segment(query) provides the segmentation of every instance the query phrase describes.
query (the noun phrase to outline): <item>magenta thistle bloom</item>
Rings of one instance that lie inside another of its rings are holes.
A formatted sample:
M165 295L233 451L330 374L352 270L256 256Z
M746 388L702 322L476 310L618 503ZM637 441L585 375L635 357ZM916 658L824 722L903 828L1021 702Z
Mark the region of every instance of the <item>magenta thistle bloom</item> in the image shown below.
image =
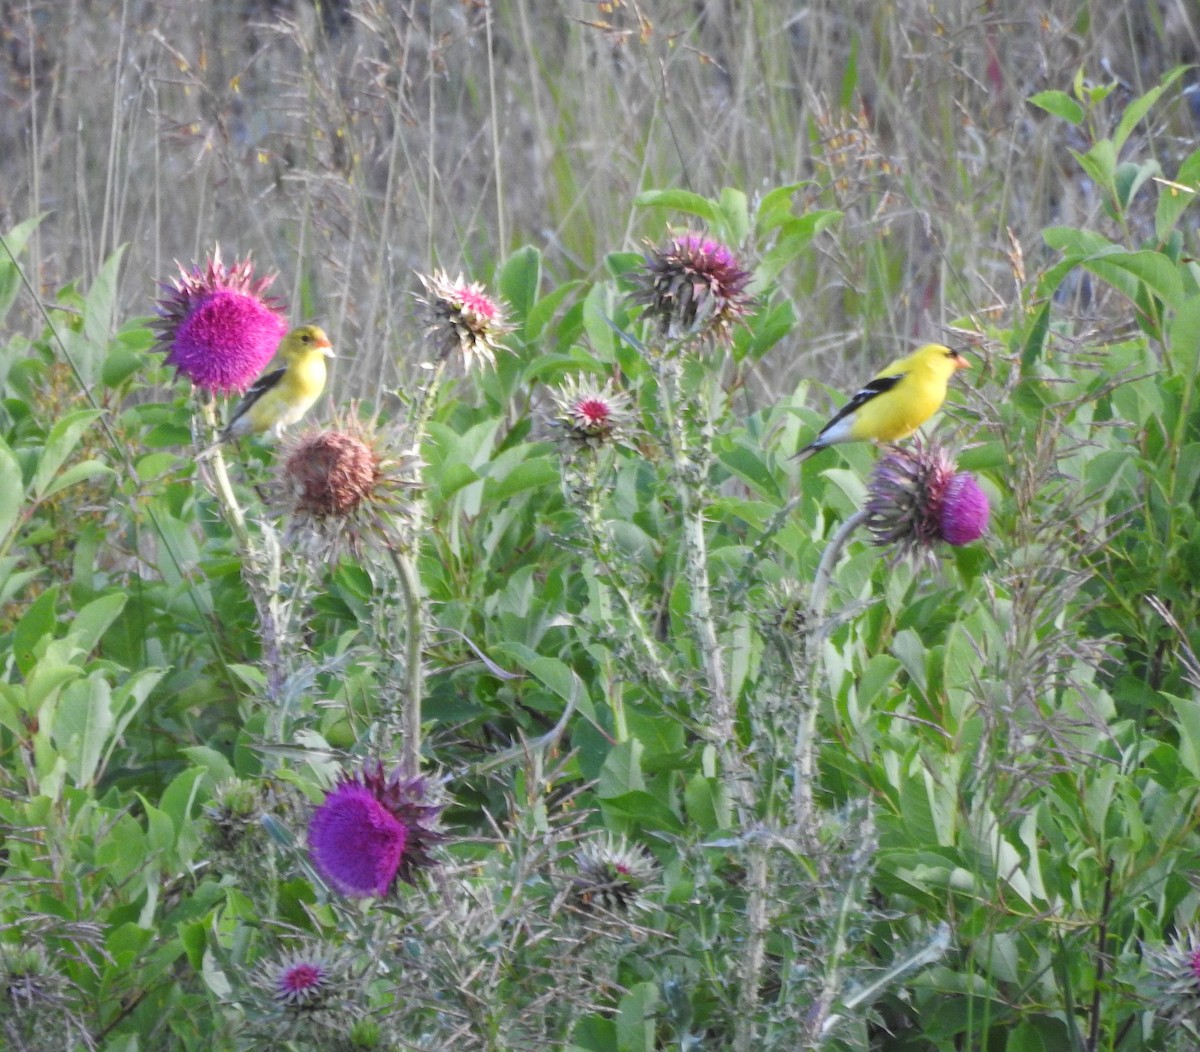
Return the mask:
M397 878L413 883L416 870L433 864L428 850L443 837L432 827L442 807L428 803L429 793L425 778L405 779L397 773L386 777L381 763L354 776L343 776L311 817L308 833L311 857L319 873L332 886L348 896L386 896Z
M481 283L466 283L461 274L453 280L443 270L436 270L432 276L417 274L427 294L418 297L426 338L432 342L439 361L457 350L462 354L465 369L474 363L495 365L495 355L503 338L515 328L508 320L504 303L489 296Z
M910 448L893 448L877 463L868 487L867 526L878 545L896 545L902 555L929 551L940 540L955 546L968 544L982 536L988 524L990 510L987 498L972 475L958 472L953 459L938 445L923 446L919 441Z
M190 271L179 263L180 277L159 284L165 294L157 304L158 349L167 351L166 361L198 387L211 392L245 391L274 355L288 328L279 300L263 295L274 280L274 274L255 279L249 258L227 266L221 262L219 246L203 269L194 265Z
M754 299L746 292L751 276L731 251L718 241L697 233L672 236L666 246L652 251L645 257L645 266L634 276L639 286L631 299L645 307L646 316L656 325L660 333L670 339L679 339L691 336L728 341L733 324L751 311Z
M628 425L630 418L630 397L624 393L616 391L610 380L601 385L590 381L569 377L551 394L557 411L554 421L568 440L592 446L599 446L609 441L622 429Z

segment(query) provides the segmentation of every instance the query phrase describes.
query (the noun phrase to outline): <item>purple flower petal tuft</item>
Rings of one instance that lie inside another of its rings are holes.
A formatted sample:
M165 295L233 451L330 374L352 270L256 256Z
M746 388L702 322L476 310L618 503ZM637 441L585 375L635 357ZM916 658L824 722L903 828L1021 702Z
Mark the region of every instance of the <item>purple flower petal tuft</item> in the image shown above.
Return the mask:
M941 534L948 543L955 546L961 546L973 542L983 535L988 525L990 510L988 499L972 475L965 473L957 473L950 479L942 500L941 517Z
M360 783L352 781L339 784L312 816L309 828L309 839L312 858L319 872L331 884L348 896L382 896L387 893L399 871L408 837L407 827L382 805L371 790Z

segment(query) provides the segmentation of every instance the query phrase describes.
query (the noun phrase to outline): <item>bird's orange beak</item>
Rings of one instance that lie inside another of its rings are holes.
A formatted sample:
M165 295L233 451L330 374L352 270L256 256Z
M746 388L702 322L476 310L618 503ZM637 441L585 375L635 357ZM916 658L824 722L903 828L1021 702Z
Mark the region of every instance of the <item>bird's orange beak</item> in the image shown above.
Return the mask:
M326 337L324 337L315 342L315 347L323 352L326 356L331 358L335 356L330 340Z
M971 367L971 362L967 359L961 353L957 353L955 360L955 369L966 369Z

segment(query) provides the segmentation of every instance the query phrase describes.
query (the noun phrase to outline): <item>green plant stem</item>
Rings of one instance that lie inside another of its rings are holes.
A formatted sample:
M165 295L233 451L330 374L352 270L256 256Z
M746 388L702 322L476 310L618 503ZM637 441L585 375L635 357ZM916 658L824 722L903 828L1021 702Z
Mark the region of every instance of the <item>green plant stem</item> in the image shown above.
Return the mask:
M747 877L746 936L739 979L740 986L733 1044L733 1052L751 1052L756 1046L755 1018L758 1007L768 922L768 861L769 845L764 834L751 836Z
M822 637L826 595L834 568L852 534L867 518L866 510L860 510L844 522L825 549L814 580L810 606L808 660L808 686L798 727L794 753L793 815L797 828L804 830L811 828L814 816L812 784L814 779L816 750L816 726L818 711L816 692L817 671L822 663L814 659Z
M754 806L746 769L737 746L732 704L714 614L709 580L704 505L700 497L711 458L712 426L704 427L705 444L694 451L690 448L686 424L680 410L683 400L681 363L677 357L655 359L661 395L661 401L681 508L681 530L691 602L689 621L695 634L709 700L707 733L720 753L723 768L745 812Z
M400 586L404 607L405 641L404 684L401 709L401 768L405 777L412 778L420 774L422 707L424 690L423 641L424 617L423 602L415 555L412 551L392 551L392 558Z
M415 777L420 774L422 715L424 688L424 650L426 613L419 571L419 561L424 509L422 500L415 500L409 530L401 546L390 550L401 593L404 661L402 697L400 706L401 768L405 777ZM408 426L414 448L419 452L434 409L446 366L444 357L434 366L432 374L422 387L414 403ZM385 752L391 751L393 726L390 720L383 733L382 746Z

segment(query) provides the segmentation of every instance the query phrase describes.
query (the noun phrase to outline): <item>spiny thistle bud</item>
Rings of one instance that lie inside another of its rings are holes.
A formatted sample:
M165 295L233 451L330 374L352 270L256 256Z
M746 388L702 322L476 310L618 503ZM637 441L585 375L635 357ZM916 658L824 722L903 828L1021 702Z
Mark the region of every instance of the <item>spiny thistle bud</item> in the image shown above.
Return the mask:
M22 1048L73 1048L85 1032L78 1018L70 1009L69 984L65 977L54 967L46 950L40 946L0 945L0 1034L6 1034Z
M268 988L275 1002L287 1009L296 1011L311 1010L321 1005L329 992L332 976L332 971L329 962L321 956L303 953L293 953L264 966L263 985Z
M419 486L420 457L413 450L395 454L385 452L375 429L356 420L353 406L347 418L326 429L311 429L287 440L283 448L272 499L289 514L288 539L304 541L316 553L336 554L343 546L358 555L367 540L385 548L400 543L403 525L411 519L410 492Z
M348 896L385 896L398 878L413 884L416 870L432 865L431 847L445 838L434 827L442 806L430 803L431 793L426 779L419 777L408 779L397 773L387 776L381 763L352 776L344 775L310 819L308 834L311 857L319 873L329 884Z
M642 846L629 844L624 835L618 839L607 835L585 845L575 854L578 873L576 880L576 897L585 906L597 905L611 912L631 912L645 907L644 895L656 876L657 863Z
M504 304L488 295L482 283L466 283L461 274L453 280L443 270L436 270L432 276L417 274L427 294L419 297L421 319L425 326L425 336L432 344L440 361L457 350L462 354L464 368L469 370L474 363L495 365L495 355L503 339L515 327L508 322Z
M595 447L608 443L628 425L631 419L631 400L625 393L616 391L610 380L598 385L592 380L569 377L550 394L557 410L554 422L566 440Z
M954 460L938 445L923 445L918 441L910 448L893 448L877 463L868 486L867 526L878 546L894 545L902 556L930 550L940 540L955 546L968 544L982 536L987 527L990 511L987 498L972 475L958 472Z
M670 340L694 337L728 342L733 324L751 311L754 301L746 291L752 277L728 248L719 242L697 233L685 233L670 237L666 245L647 254L644 267L633 276L638 286L631 300L644 306L646 317Z
M1159 1016L1176 1023L1184 1023L1192 1034L1200 1033L1195 1022L1200 1016L1200 932L1193 928L1183 933L1172 942L1160 948L1143 947L1143 961L1151 975L1151 994L1153 1007Z
M167 351L166 363L173 366L197 387L210 392L245 391L274 355L288 327L279 299L263 295L276 276L270 275L256 279L249 258L227 266L222 263L218 246L203 268L194 265L190 270L179 263L180 277L158 283L165 294L157 303L157 349Z

